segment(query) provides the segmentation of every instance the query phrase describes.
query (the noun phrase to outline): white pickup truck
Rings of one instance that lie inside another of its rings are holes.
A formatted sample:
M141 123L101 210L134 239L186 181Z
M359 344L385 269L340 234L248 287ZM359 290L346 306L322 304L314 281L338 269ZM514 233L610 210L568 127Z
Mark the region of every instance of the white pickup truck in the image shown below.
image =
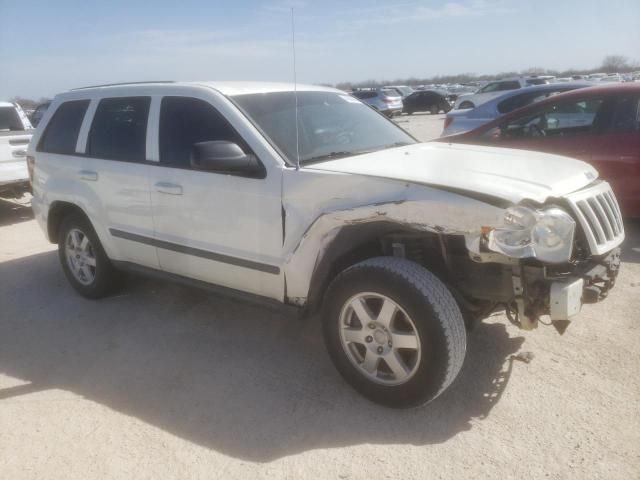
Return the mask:
M32 136L33 131L32 126L23 110L18 105L7 102L0 102L0 197L19 197L29 189L29 179L26 158L27 148Z
M421 144L398 126L353 97L335 89L305 85L229 82L213 83L157 82L81 88L55 97L29 145L28 160L32 177L34 214L50 241L58 244L60 263L71 285L86 298L100 298L117 288L121 271L143 272L261 302L296 308L309 315L322 308L325 343L333 362L346 380L369 399L394 407L418 406L434 398L451 384L463 364L466 346L466 327L503 304L514 322L525 329L535 328L539 317L547 316L562 330L586 303L601 301L615 284L624 229L613 191L587 163L550 154L465 145Z

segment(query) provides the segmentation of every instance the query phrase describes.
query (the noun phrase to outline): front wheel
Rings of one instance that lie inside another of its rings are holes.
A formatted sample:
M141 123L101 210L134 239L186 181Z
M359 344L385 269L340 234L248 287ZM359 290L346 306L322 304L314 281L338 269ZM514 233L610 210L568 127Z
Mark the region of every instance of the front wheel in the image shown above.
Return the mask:
M438 278L416 263L395 257L380 257L367 260L345 270L331 284L327 293L323 327L326 346L334 364L342 376L359 392L374 402L393 407L404 408L422 405L434 399L452 383L462 367L466 349L466 335L464 321L456 302L446 287Z
M435 115L439 113L439 109L438 106L434 105L430 107L430 114Z

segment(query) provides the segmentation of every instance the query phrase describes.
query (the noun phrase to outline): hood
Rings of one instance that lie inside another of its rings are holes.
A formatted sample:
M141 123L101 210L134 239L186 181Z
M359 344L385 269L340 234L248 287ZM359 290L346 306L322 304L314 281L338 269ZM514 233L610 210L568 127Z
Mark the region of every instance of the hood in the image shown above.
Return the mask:
M596 170L584 162L556 155L520 150L470 145L435 143L421 143L309 165L304 169L311 169L392 179L437 187L466 191L499 198L515 204L527 198L543 204L549 197L559 197L582 188L599 176Z

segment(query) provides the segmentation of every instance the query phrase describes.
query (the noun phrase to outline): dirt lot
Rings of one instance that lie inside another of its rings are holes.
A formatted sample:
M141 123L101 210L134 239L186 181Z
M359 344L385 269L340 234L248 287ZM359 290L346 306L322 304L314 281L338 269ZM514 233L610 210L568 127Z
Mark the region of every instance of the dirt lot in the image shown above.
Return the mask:
M629 223L620 282L604 303L587 306L563 337L544 325L534 332L520 332L501 315L494 316L470 334L467 360L459 378L444 395L423 410L395 411L373 405L352 391L335 372L324 350L317 319L302 321L172 284L131 277L121 294L98 302L83 300L70 289L59 267L55 247L47 243L27 208L0 201L0 477L8 479L38 479L309 478L370 479L587 478L632 479L640 476L640 320L640 223ZM440 134L443 116L401 117L401 124L423 139ZM515 355L526 350L536 356L529 364L518 360Z

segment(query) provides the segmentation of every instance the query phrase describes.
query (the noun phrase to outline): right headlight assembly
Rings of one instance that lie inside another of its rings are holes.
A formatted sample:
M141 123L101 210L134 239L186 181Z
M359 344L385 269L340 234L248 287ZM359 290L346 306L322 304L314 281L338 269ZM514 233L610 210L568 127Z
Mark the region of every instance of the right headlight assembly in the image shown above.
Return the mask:
M534 257L544 262L553 263L562 263L568 261L571 257L575 227L575 222L570 215L558 208L554 207L542 210L535 210L527 207L517 206L506 210L504 218L504 227L493 230L489 233L489 249L514 258L527 258Z

